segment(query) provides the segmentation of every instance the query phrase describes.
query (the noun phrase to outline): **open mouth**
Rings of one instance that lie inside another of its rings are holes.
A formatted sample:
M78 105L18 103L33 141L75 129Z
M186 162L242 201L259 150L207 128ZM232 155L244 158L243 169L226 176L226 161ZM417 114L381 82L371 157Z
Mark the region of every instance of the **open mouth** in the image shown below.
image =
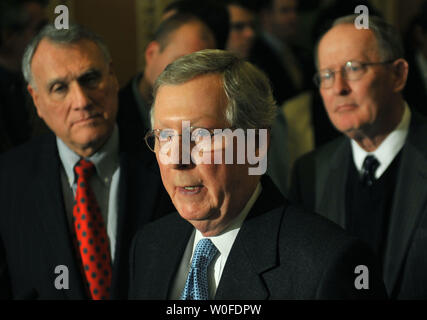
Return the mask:
M200 193L204 187L203 185L193 185L195 186L190 186L178 187L178 191L182 194L187 195L192 195Z

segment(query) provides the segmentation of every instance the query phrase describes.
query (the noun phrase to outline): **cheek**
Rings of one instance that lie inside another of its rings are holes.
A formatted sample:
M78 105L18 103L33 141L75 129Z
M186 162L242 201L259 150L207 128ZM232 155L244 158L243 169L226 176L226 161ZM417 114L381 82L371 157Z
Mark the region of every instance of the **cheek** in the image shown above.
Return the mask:
M320 91L321 96L322 98L323 104L326 110L329 115L332 115L333 108L334 102L334 95L330 94L329 91Z
M65 129L66 125L66 117L67 115L65 107L57 103L47 102L46 102L42 105L44 106L40 108L42 118L46 121L48 125L54 128L61 130L61 131Z

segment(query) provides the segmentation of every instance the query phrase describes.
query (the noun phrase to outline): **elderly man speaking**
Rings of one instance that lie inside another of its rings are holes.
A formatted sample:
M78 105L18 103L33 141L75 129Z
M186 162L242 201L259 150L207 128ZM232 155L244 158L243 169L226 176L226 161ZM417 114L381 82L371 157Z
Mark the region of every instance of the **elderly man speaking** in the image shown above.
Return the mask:
M146 136L147 145L156 153L164 185L179 214L171 214L143 228L135 237L131 251L131 280L130 299L176 299L195 300L218 299L321 299L370 298L385 297L384 289L376 270L374 259L359 241L346 235L339 227L319 216L307 213L289 204L267 176L263 176L261 163L269 140L269 130L275 114L275 105L267 78L255 67L230 53L218 50L203 50L180 58L166 68L155 83L152 113L153 130ZM355 270L360 264L369 269L369 289L360 282ZM227 160L227 152L232 149L233 161ZM252 161L258 157L259 163Z

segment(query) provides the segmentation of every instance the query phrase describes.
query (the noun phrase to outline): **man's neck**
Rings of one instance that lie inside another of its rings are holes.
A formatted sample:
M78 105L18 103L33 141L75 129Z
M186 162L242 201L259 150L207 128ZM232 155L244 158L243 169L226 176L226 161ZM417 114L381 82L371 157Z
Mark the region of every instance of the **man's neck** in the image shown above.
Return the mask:
M363 129L353 132L348 135L351 139L355 140L359 146L367 152L372 152L376 150L393 130L398 126L402 119L404 114L405 106L404 100L400 99L400 102L389 110L397 110L394 112L390 112L389 117L385 119L380 123L376 126L369 127L367 130Z

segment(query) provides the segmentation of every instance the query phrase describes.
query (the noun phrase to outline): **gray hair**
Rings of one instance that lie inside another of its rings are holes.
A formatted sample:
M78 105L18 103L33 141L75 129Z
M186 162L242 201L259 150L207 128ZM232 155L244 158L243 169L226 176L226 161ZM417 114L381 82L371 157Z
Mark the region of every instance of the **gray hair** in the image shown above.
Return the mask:
M94 42L100 49L107 63L111 62L111 55L104 41L100 36L79 25L74 24L70 24L69 29L57 29L51 24L44 27L29 43L25 50L22 61L22 70L25 80L34 87L33 78L31 70L31 62L37 48L41 41L46 38L51 42L57 44L73 44L82 40L89 40Z
M162 74L159 76L154 85L153 94L155 99L158 90L161 86L168 85L177 85L185 83L193 79L198 76L209 74L218 74L222 76L224 91L228 99L228 103L225 116L231 127L246 129L253 129L270 128L276 116L277 109L269 81L265 74L250 63L237 57L230 52L213 49L206 49L181 57L166 67ZM153 112L154 108L151 108L151 121L153 127Z
M374 35L377 42L379 55L384 61L395 60L404 57L404 49L402 41L398 31L391 25L389 24L383 19L377 16L369 16L369 30L371 30ZM333 22L331 27L325 33L332 29L334 27L339 25L348 24L355 24L355 20L359 15L352 14L350 15L338 18ZM320 38L317 44L315 52L316 52L316 66L318 66L318 46L320 42L324 35L324 33Z

